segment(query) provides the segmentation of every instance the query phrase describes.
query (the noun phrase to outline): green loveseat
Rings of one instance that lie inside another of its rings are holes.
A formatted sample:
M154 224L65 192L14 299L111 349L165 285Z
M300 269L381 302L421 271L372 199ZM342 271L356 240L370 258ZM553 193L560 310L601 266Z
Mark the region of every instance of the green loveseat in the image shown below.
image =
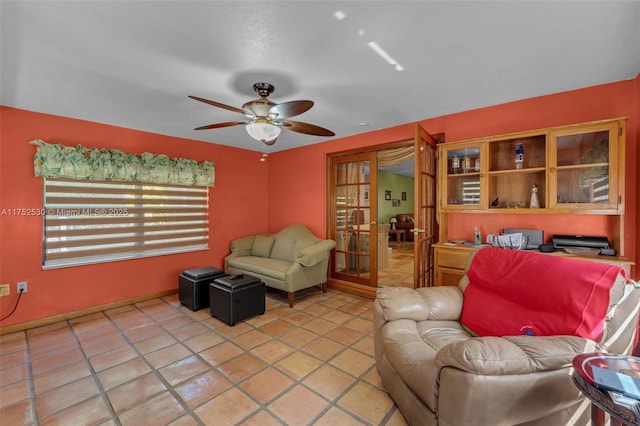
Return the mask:
M330 251L336 247L335 241L321 239L315 236L304 225L294 224L274 234L259 234L243 237L232 241L230 245L231 254L225 258L224 267L226 273L231 274L247 273L260 279L268 286L288 293L289 305L293 307L294 295L296 291L318 285L325 293Z

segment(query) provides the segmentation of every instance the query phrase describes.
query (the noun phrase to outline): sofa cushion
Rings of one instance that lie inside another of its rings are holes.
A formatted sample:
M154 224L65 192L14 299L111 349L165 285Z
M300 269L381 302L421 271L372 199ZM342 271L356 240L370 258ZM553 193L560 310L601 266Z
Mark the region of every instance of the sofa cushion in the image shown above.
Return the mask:
M602 334L610 299L610 291L619 274L624 274L624 269L618 266L529 252L509 250L488 247L480 250L476 253L467 272L469 282L464 291L464 302L461 321L464 326L481 336L495 336L536 335L540 336L563 335L579 336L597 341Z
M256 235L254 239L253 245L251 251L251 256L267 257L267 258L271 256L272 249L276 240L272 236L268 235Z
M287 270L291 267L291 262L288 262L276 259L253 256L237 256L229 259L228 264L232 269L244 271L250 274L257 274L273 278L284 282Z
M279 239L277 235L275 241L271 254L272 258L291 262L294 260L295 250L295 240L290 238L286 238L281 236Z

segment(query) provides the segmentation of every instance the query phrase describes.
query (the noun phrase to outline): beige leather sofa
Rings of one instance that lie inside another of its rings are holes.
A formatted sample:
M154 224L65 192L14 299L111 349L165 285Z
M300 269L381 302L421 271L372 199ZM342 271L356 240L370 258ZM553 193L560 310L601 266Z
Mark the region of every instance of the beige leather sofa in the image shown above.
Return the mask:
M460 322L465 306L465 292L469 285L469 269L473 263L473 256L467 263L467 273L457 286L448 286L414 289L388 287L379 288L374 310L374 342L376 365L384 386L408 422L413 425L467 426L534 425L546 426L589 425L590 406L571 379L571 361L577 354L600 351L621 354L631 353L638 316L640 290L636 289L618 274L612 288L603 290L610 295L608 308L605 300L606 319L599 324L604 331L599 341L569 335L543 336L520 335L508 337L479 337ZM554 301L554 294L548 294L542 299ZM495 306L485 307L489 316Z
M289 306L293 306L295 292L307 288L320 285L324 293L326 284L330 251L336 246L334 241L321 239L312 234L304 225L294 224L274 234L261 234L248 236L234 240L230 244L231 254L225 258L224 267L226 273L231 274L246 273L261 279L267 286L288 292Z

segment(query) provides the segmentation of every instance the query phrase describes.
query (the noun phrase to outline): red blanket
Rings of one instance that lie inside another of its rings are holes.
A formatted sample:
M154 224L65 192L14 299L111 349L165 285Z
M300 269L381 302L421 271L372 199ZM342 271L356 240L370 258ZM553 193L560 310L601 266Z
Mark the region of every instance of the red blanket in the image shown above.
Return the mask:
M489 247L477 252L467 273L470 282L464 293L464 302L461 323L481 336L536 335L576 335L598 341L602 334L610 297L609 293L619 273L625 274L624 268L612 265L523 251L493 248Z

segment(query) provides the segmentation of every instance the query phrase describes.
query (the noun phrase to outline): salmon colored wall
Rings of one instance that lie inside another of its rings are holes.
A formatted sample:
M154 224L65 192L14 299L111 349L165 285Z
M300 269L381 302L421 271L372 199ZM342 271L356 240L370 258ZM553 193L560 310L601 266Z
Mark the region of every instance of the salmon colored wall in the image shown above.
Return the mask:
M640 164L640 150L637 146L640 142L640 72L634 81L633 89L636 99L635 111L634 116L636 119L636 154L634 166L633 168L636 174L635 184L627 188L627 192L634 192L636 198L635 213L636 232L634 242L634 247L636 246L636 242L640 240L640 212L638 196L640 185L640 174L637 170L637 165ZM640 251L639 252L636 247L636 254L635 261L637 266L635 270L636 272L636 281L640 273Z
M274 232L292 223L304 223L317 235L326 235L326 156L330 153L410 139L414 137L414 123L333 140L324 143L271 154L266 163L260 163L256 152L5 107L0 107L0 209L43 207L41 179L33 177L32 160L35 149L27 141L39 138L51 143L122 149L127 152L139 153L147 151L216 162L216 187L210 189L210 249L206 251L43 271L41 267L42 220L38 217L18 217L0 216L0 283L11 283L11 296L0 298L0 316L7 314L16 301L15 283L26 279L30 286L14 315L2 322L2 326L33 320L93 306L176 288L177 275L184 269L206 265L221 267L230 239L258 232ZM637 146L640 136L639 112L640 108L639 77L635 79L520 101L423 120L419 124L433 134L444 133L447 142L559 125L628 116L626 140L626 205L625 230L627 255L640 263L635 245L638 235L637 185L640 181L635 169L640 155ZM547 233L608 233L612 226L609 220L598 216L468 215L461 214L454 217L451 238L470 239L472 230L481 218L483 233L494 232L505 225L543 228Z
M260 155L255 152L73 119L1 107L0 112L0 209L27 208L42 208L42 179L34 177L33 158L36 148L28 144L30 140L41 139L47 142L73 146L80 144L87 147L117 148L130 153L154 152L171 156L213 161L216 166L216 185L209 190L210 203L209 250L180 254L48 270L41 269L42 235L42 217L0 216L0 283L11 283L11 296L0 298L0 316L4 316L12 309L16 299L16 282L28 280L28 293L23 294L17 311L0 325L5 326L162 291L176 288L178 274L185 269L208 265L221 268L231 239L256 232L264 232L268 225L268 166L258 161Z
M570 124L621 117L629 117L626 128L626 177L625 253L627 257L640 263L636 249L638 215L637 206L636 167L640 154L636 146L640 138L638 78L624 81L518 101L424 120L418 123L431 134L444 133L448 142ZM414 124L410 124L333 140L322 144L276 153L270 156L269 181L269 225L272 230L292 222L300 222L310 225L315 232L322 235L326 232L326 154L414 138ZM569 215L563 216L476 214L459 214L452 216L449 239L471 239L474 226L479 225L485 235L489 232L498 232L506 226L544 229L546 238L555 233L597 235L602 234L611 235L614 227L610 217Z

